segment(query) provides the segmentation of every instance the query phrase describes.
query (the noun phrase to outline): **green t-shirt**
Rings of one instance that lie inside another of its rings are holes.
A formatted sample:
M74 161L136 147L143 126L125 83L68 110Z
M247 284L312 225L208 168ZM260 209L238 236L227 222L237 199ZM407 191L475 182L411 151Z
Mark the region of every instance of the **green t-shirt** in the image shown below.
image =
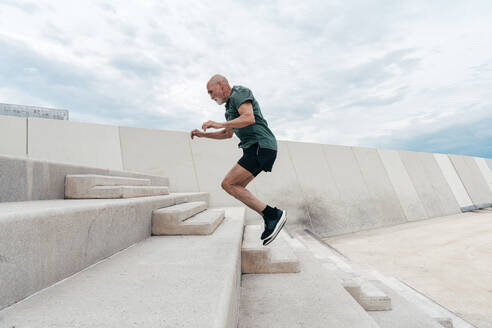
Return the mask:
M274 150L277 150L277 142L275 137L271 130L268 127L267 121L263 117L259 105L250 89L242 86L233 86L230 96L225 105L226 108L225 117L228 122L240 116L238 109L240 105L248 101L252 102L253 111L255 119L255 123L242 128L234 128L234 132L240 140L238 147L241 148L247 148L258 142L261 149L262 148L266 148Z

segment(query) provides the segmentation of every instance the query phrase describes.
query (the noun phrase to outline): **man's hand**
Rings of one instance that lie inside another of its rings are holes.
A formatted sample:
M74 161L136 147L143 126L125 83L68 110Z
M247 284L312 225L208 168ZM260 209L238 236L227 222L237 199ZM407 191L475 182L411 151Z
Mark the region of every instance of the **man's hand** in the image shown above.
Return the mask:
M204 123L203 122L202 129L205 133L206 131L206 129L209 128L216 128L214 129L224 128L223 123L220 123L212 121L211 122L210 120Z
M190 136L192 140L195 136L197 137L201 137L200 138L204 136L204 133L197 129L193 129L195 130L191 131Z

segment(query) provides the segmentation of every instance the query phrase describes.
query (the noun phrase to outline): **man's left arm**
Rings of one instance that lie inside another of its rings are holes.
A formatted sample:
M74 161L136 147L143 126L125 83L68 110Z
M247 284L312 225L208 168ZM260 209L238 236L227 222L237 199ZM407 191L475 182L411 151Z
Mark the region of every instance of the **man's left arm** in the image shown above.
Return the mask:
M240 105L238 109L240 116L232 120L226 122L220 123L212 121L208 121L202 124L202 128L205 132L207 128L217 128L215 129L224 128L242 128L250 125L255 123L255 119L252 104L249 100Z

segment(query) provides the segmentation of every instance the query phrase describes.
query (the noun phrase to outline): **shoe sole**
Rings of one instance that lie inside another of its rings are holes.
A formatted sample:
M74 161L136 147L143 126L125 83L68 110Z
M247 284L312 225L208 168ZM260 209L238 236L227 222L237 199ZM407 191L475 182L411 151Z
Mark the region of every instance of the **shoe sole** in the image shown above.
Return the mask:
M267 238L261 238L260 236L260 238L262 241L266 239ZM264 230L266 230L266 225L264 225Z
M273 233L270 237L265 238L265 241L264 246L268 245L270 243L274 240L285 224L287 220L287 218L286 211L284 211L280 220L276 227L276 228Z

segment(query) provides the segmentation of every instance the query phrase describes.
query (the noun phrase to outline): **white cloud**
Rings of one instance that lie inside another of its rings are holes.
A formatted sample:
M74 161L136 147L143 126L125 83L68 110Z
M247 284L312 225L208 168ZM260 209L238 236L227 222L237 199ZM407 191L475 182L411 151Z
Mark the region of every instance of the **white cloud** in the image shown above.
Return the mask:
M45 1L41 3L5 0L0 3L0 102L46 105L70 109L72 119L146 127L192 130L208 119L224 121L223 109L210 100L205 90L205 83L213 73L223 73L233 83L247 86L253 90L272 129L278 138L348 145L407 147L422 147L421 136L441 131L442 135L429 151L446 149L446 134L465 122L471 126L491 118L492 55L492 23L489 18L492 6L487 0L462 3L415 1L402 3L391 1L257 1L243 2L217 1L211 2L151 1L113 4L105 1ZM492 149L474 147L475 154L492 157ZM465 144L455 152L467 153L471 148Z

